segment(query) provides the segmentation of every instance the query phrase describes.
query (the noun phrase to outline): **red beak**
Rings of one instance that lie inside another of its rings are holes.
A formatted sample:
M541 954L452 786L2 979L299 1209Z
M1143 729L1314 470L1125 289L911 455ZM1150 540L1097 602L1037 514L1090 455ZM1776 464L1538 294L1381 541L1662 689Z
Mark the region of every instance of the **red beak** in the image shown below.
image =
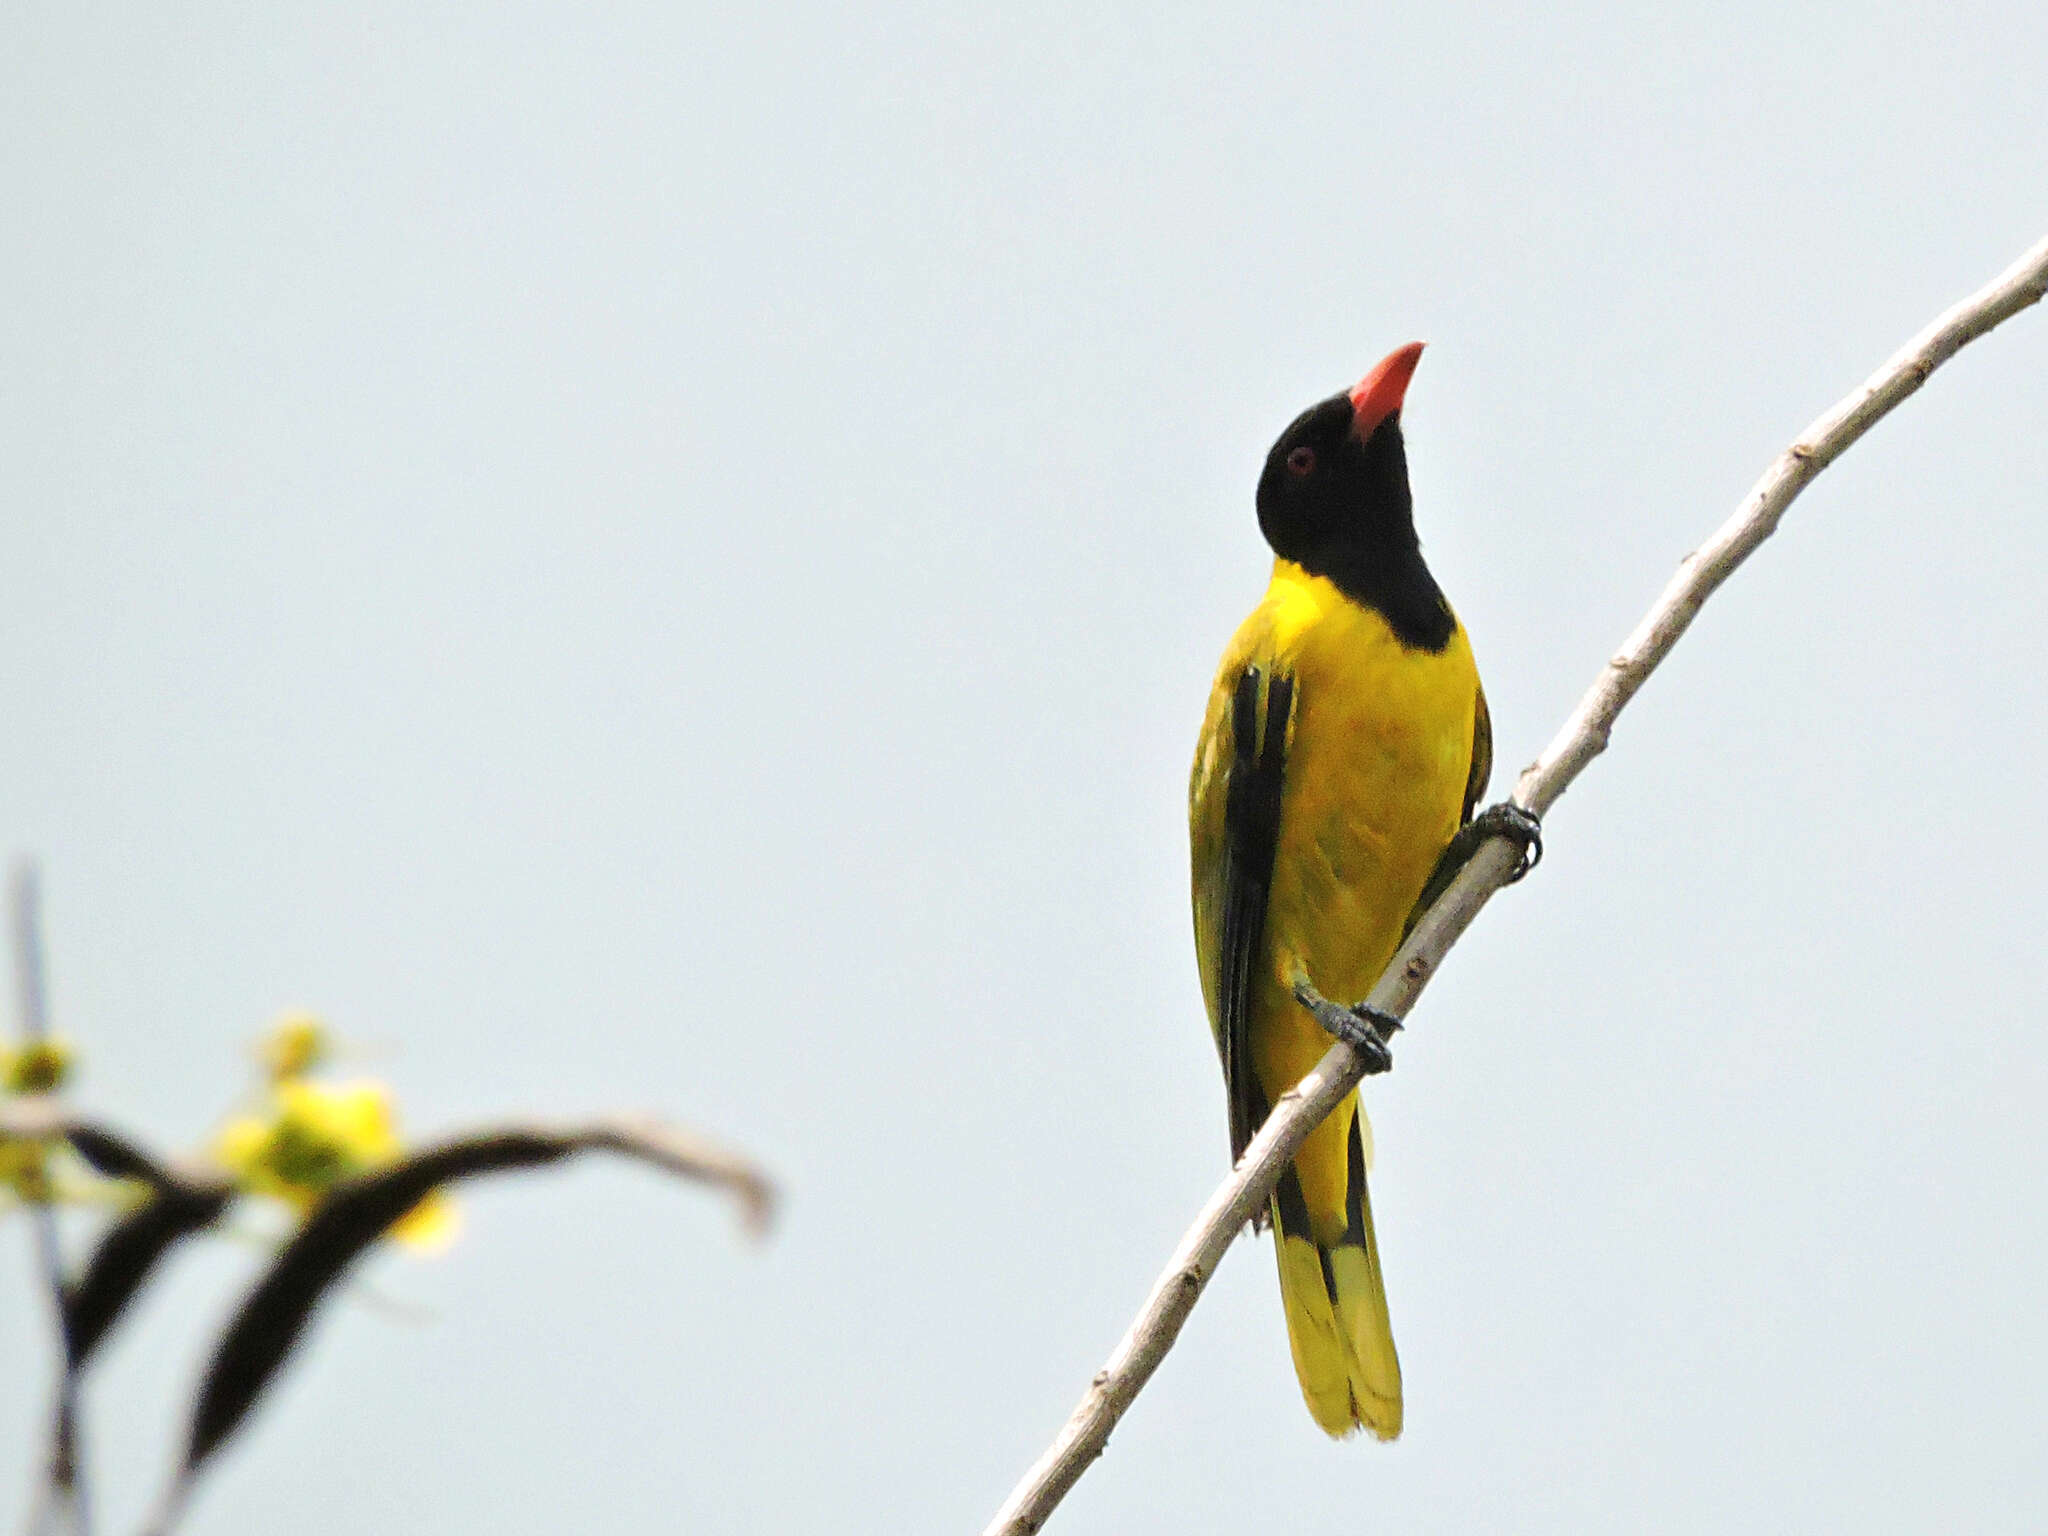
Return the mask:
M1389 417L1401 408L1406 390L1424 349L1424 343L1414 342L1395 350L1371 370L1350 392L1354 415L1352 431L1361 440L1367 438Z

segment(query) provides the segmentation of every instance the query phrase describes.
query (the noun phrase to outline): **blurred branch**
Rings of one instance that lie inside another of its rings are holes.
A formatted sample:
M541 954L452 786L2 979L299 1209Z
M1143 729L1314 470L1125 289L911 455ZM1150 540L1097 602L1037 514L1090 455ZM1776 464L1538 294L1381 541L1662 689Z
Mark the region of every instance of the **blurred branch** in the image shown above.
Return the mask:
M11 873L10 888L11 922L20 1013L24 1035L29 1041L40 1041L47 1036L47 1014L40 930L39 875L33 860L23 859L17 861Z
M774 1216L777 1195L773 1185L759 1167L742 1156L699 1135L640 1116L615 1116L566 1134L577 1144L570 1150L607 1150L643 1161L672 1174L721 1186L737 1200L744 1229L755 1239L765 1237Z
M108 1178L132 1180L147 1184L156 1192L192 1190L219 1182L218 1177L203 1166L164 1162L105 1124L78 1115L56 1094L30 1094L11 1100L0 1100L0 1139L68 1142L96 1173Z
M15 863L10 876L10 911L14 961L23 1037L31 1046L45 1042L48 1035L46 996L40 926L39 876L32 860L22 859ZM61 1374L56 1414L65 1431L54 1440L41 1496L44 1504L31 1518L31 1530L40 1527L68 1503L79 1536L91 1536L90 1499L79 1465L76 1438L76 1395L73 1374L67 1369ZM62 1347L65 1313L65 1276L58 1216L54 1204L46 1200L30 1211L38 1262Z
M1549 746L1521 775L1511 799L1527 811L1542 816L1607 745L1615 719L1681 637L1708 598L1775 529L1789 505L1810 482L1964 346L2048 294L2048 239L2044 239L1989 284L1940 315L1854 392L1817 420L1775 461L1731 516L1703 546L1687 556L1665 590L1608 663ZM1167 1354L1226 1250L1270 1197L1280 1174L1310 1133L1361 1081L1364 1063L1350 1045L1335 1043L1309 1075L1279 1100L1265 1125L1179 1244L1132 1325L1045 1454L1026 1473L987 1528L985 1536L1024 1536L1037 1532L1106 1445L1109 1434ZM1520 850L1504 837L1489 839L1414 927L1369 997L1373 1005L1400 1018L1407 1013L1454 943L1519 865Z

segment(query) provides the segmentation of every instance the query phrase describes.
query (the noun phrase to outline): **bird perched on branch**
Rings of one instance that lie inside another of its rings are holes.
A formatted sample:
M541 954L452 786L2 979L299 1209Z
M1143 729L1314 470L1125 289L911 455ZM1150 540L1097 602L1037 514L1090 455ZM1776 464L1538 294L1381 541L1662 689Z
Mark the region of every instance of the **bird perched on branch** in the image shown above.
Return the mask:
M1535 823L1511 806L1472 819L1492 766L1489 715L1466 634L1425 565L1414 526L1400 411L1422 344L1397 349L1353 388L1309 408L1270 449L1256 493L1260 529L1276 557L1266 595L1229 641L1213 686L1190 784L1193 910L1202 985L1225 1076L1233 1160L1241 1156L1277 1099L1316 1066L1334 1033L1360 1050L1370 1071L1387 1071L1393 1018L1364 1003L1427 891L1432 897L1485 837L1501 831L1534 848ZM1370 1133L1354 1094L1311 1134L1279 1182L1269 1208L1293 1359L1311 1415L1333 1437L1364 1427L1389 1440L1402 1429L1402 1389L1365 1181Z

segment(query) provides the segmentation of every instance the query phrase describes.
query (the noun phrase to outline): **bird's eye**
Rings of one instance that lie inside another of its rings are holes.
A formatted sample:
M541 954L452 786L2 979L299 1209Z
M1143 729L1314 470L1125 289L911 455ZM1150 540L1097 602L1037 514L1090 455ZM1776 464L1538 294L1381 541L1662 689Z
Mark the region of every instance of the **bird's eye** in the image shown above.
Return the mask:
M1304 477L1314 470L1316 462L1315 450L1305 445L1292 448L1285 461L1288 471L1298 477Z

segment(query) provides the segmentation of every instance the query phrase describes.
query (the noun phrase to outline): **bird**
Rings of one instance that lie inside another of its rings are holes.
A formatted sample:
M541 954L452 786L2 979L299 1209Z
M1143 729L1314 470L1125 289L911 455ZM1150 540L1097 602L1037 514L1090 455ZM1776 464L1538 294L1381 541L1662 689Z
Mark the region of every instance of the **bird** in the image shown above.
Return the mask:
M1473 816L1491 773L1490 713L1467 634L1425 563L1415 528L1401 413L1422 343L1396 349L1353 386L1308 408L1285 429L1267 455L1255 494L1259 527L1275 558L1266 593L1228 642L1211 689L1191 774L1189 807L1194 928L1202 991L1224 1074L1232 1161L1240 1158L1277 1099L1315 1067L1336 1034L1361 1050L1369 1074L1390 1068L1389 1036L1400 1023L1365 1000L1418 913L1480 843L1498 832L1521 843L1524 871L1540 848L1535 820L1510 804ZM1271 1226L1293 1363L1311 1416L1333 1438L1365 1429L1383 1441L1400 1435L1403 1388L1366 1184L1371 1131L1354 1092L1302 1143L1256 1225Z

